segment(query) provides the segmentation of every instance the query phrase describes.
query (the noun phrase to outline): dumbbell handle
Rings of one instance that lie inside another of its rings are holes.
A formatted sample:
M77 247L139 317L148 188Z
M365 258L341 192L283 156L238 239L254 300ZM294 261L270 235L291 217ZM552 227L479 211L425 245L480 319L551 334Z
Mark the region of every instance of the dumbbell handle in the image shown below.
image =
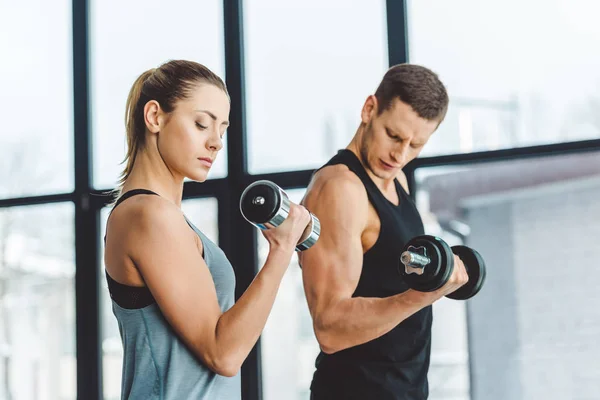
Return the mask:
M414 252L408 251L404 251L401 255L401 262L405 265L407 273L415 273L421 275L423 270L431 261L429 257ZM464 267L468 270L466 263Z
M418 275L422 275L424 273L424 269L431 261L429 257L407 250L402 253L400 258L402 263L405 265L405 270L407 274L414 273Z
M431 261L428 257L409 251L404 251L401 255L401 260L404 265L413 267L414 268L423 268L427 266Z

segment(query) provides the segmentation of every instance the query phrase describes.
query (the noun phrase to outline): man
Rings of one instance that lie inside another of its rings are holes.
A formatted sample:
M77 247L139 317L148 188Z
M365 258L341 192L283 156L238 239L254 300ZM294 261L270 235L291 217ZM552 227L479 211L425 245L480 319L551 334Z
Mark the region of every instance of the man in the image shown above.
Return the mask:
M428 395L427 373L429 366L431 343L432 303L466 283L468 279L463 263L455 256L455 269L448 283L435 292L426 293L410 290L399 274L399 261L402 248L413 237L424 233L423 224L415 205L409 196L407 181L401 169L418 155L444 118L448 107L448 96L444 86L433 72L422 66L403 64L389 68L374 95L368 96L361 111L361 122L350 144L315 172L302 203L321 220L322 232L317 244L299 255L303 271L303 282L316 336L322 350L316 361L316 369L311 386L311 399L426 399Z

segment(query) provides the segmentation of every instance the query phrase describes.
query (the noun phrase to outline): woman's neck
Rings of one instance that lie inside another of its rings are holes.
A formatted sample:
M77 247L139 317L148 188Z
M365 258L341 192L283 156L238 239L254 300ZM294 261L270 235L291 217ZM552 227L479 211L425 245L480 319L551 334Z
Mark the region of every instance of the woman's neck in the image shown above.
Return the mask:
M184 178L173 173L168 168L160 158L157 160L146 152L140 151L137 155L131 171L123 186L122 193L134 189L147 189L152 191L180 207L182 199Z

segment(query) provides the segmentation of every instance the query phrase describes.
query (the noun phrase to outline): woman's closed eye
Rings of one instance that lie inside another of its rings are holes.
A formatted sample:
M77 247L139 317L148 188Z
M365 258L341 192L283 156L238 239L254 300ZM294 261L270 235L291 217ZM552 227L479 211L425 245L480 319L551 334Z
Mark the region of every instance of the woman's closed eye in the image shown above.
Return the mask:
M201 124L198 122L196 122L196 126L200 129L203 130L207 129L207 126L205 126Z

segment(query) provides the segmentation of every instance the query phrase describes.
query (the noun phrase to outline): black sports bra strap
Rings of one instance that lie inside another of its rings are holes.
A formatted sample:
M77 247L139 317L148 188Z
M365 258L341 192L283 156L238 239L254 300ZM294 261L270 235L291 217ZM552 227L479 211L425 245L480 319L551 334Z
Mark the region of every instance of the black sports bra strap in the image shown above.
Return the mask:
M155 195L159 196L158 194L150 190L146 189L133 189L129 191L128 191L120 196L110 211L109 216L110 216L116 207L120 204L127 199L136 195L144 194L151 195ZM104 236L104 241L106 241L106 233Z
M158 194L150 190L146 189L133 189L129 191L128 191L120 196L113 208L113 210L120 204L127 199L136 195L143 194L153 195L157 195L158 197Z

